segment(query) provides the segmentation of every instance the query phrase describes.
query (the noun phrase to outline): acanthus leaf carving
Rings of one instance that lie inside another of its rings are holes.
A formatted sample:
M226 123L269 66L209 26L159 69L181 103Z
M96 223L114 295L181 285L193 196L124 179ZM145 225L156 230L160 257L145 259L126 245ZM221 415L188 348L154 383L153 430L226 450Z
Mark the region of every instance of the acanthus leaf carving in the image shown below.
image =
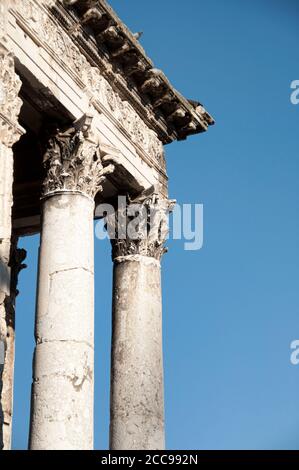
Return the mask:
M0 45L0 126L0 142L1 142L8 147L12 147L13 145L20 137L24 133L24 129L18 124L18 118L22 104L22 100L18 96L21 86L21 81L15 72L15 68L13 55L2 45Z
M115 260L130 256L140 255L160 260L164 253L168 251L165 245L169 231L169 213L172 211L176 201L161 197L155 190L155 188L151 188L134 199L127 198L127 202L125 207L118 207L117 211L107 217L107 226L111 241L112 247L112 258Z
M98 138L92 127L92 116L85 115L71 127L63 130L56 129L50 133L47 142L47 147L44 156L44 166L46 173L43 185L43 195L46 196L53 192L70 191L77 191L94 198L97 193L102 191L102 185L109 174L113 173L118 158L112 155L108 156L102 154Z

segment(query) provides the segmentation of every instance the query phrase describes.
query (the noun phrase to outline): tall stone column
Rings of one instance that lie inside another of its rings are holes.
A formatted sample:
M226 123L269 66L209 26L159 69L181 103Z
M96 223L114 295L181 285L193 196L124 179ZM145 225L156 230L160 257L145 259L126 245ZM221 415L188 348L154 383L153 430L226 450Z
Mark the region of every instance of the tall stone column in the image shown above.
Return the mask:
M11 245L9 266L10 270L10 294L5 303L6 315L6 327L7 331L6 338L6 343L5 366L3 373L3 401L2 405L4 422L3 433L4 449L9 450L11 447L12 429L13 407L14 372L15 354L15 327L16 321L15 317L16 299L19 293L18 289L17 289L19 274L21 270L27 267L23 262L26 257L26 250L18 248L18 238L13 235L11 239Z
M114 264L113 285L113 321L112 344L111 398L110 448L114 450L144 450L165 448L164 425L162 336L162 315L160 259L165 251L164 244L168 230L168 213L173 205L173 201L161 199L155 194L145 198L141 197L133 201L126 211L125 220L126 231L122 230L124 226L123 212L119 213L117 219L116 238L111 240ZM133 220L135 210L139 213L139 220ZM127 238L119 238L120 232Z
M9 449L11 440L12 406L12 395L13 391L11 385L13 378L14 359L10 352L14 350L14 333L11 326L15 321L11 322L10 273L11 229L11 211L13 200L12 186L13 182L13 153L12 148L24 131L18 123L18 117L22 102L18 95L22 83L15 72L14 60L13 56L9 51L4 37L6 5L0 4L0 11L0 340L4 346L5 352L4 364L0 364L0 448Z
M99 144L91 128L91 119L86 117L71 128L64 131L56 131L49 139L44 161L47 174L45 179L42 202L42 219L35 334L36 338L32 392L31 424L29 447L34 450L81 450L93 448L93 401L94 337L94 274L93 233L94 199L95 194L102 189L103 179L115 169L108 161L110 157L101 155Z

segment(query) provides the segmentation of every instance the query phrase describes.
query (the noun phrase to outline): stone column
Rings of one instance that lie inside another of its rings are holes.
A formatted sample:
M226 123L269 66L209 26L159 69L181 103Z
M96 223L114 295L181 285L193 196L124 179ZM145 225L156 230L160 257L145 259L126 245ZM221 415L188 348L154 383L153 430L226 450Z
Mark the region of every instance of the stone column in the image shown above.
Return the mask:
M122 214L117 217L118 226L115 240L112 233L112 249L114 264L113 287L113 322L112 345L111 398L110 449L115 450L144 450L165 448L164 425L162 336L162 313L160 259L165 250L164 243L168 230L168 214L174 201L160 199L155 194L148 197L135 199L126 211L126 238L119 238L120 231L124 234L123 229ZM137 226L132 219L136 209L140 217ZM136 234L131 230L135 224Z
M94 195L102 189L103 179L114 170L114 165L108 163L109 157L101 155L98 141L91 129L91 119L86 117L71 128L64 131L56 131L49 139L44 161L47 174L45 179L42 202L42 219L35 334L36 338L32 392L30 440L29 445L32 450L82 450L93 449L93 382L94 354L94 278L93 233Z
M11 249L9 265L10 271L10 295L7 297L5 305L6 309L6 326L7 330L6 341L5 367L3 373L3 412L4 422L3 433L4 449L8 450L11 448L12 428L13 406L14 373L15 353L15 325L16 321L15 316L16 299L19 293L18 289L17 289L19 274L21 270L27 267L23 262L26 257L26 250L18 248L18 238L12 235L11 244Z
M13 200L12 186L13 182L13 153L12 148L24 131L18 124L18 117L22 103L18 95L21 86L21 82L15 72L13 55L9 52L4 37L5 18L6 4L0 4L0 11L0 340L5 349L5 357L4 364L0 364L0 448L9 449L11 440L12 405L12 401L13 359L10 353L14 348L14 334L11 328L11 324L10 293L10 268L11 232L11 211Z

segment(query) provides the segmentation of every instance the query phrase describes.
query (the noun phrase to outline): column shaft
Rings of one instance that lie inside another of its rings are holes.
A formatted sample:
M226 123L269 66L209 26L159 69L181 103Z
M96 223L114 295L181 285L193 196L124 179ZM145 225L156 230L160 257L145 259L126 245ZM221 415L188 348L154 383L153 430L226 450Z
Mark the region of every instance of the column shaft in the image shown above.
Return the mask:
M4 381L4 377L13 374L13 362L9 360L7 355L8 347L7 304L10 294L10 269L9 265L10 253L11 231L12 184L13 182L13 156L12 149L7 147L0 142L0 341L4 342L6 351L4 365L0 365L0 392L1 396L0 407L0 448L9 449L11 438L11 413L10 413L12 398L12 390L7 381ZM9 350L14 347L11 343Z
M6 296L5 303L5 326L6 330L5 353L5 362L3 370L3 384L2 397L3 419L3 436L4 450L8 450L11 448L12 432L13 402L14 376L15 350L15 314L16 298L18 294L18 290L17 288L19 272L27 266L23 262L26 256L26 250L17 248L18 238L12 235L11 242L9 265L8 263L10 274L10 291L9 296Z
M93 349L94 321L94 293L93 222L94 203L92 199L79 193L59 194L44 199L39 264L36 322L36 346L34 360L30 440L30 449L68 449L93 449L93 371L94 353Z
M150 257L137 255L116 258L114 266L113 305L112 369L111 382L111 405L110 448L114 450L129 449L164 449L164 414L163 391L162 336L161 282L160 269L160 261Z
M10 314L7 309L10 301L10 270L9 266L11 235L11 211L13 200L12 186L13 182L13 154L12 147L18 140L24 132L18 122L18 118L22 102L18 95L22 83L16 74L13 54L9 50L6 35L7 19L9 6L7 2L1 2L0 9L0 132L0 340L5 343L5 356L4 365L0 365L0 448L9 449L11 440L12 406L12 397L13 391L12 387L14 360L14 332L8 324Z

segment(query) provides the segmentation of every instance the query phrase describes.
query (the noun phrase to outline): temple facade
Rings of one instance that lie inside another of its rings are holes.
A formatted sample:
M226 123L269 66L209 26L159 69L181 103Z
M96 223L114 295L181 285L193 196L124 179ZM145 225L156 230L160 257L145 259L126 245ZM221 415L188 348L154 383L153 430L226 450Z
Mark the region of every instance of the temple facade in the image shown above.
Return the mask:
M164 426L161 284L160 265L167 233L167 215L175 203L168 195L168 183L164 150L167 144L207 130L215 121L199 102L188 100L175 90L161 70L156 69L139 43L139 35L130 32L104 0L1 0L0 9L0 339L4 347L4 364L0 366L0 448L10 449L12 430L15 329L15 304L18 274L24 267L25 251L18 248L18 238L40 232L35 330L36 347L34 355L29 448L34 450L67 449L93 449L94 313L94 220L103 216L101 209L106 202L113 206L119 219L117 200L120 195L127 200L126 214L120 226L125 229L129 222L129 211L133 204L140 204L147 218L151 210L155 212L154 230L146 230L145 238L132 237L118 228L111 239L113 267L113 310L110 449L164 449Z

